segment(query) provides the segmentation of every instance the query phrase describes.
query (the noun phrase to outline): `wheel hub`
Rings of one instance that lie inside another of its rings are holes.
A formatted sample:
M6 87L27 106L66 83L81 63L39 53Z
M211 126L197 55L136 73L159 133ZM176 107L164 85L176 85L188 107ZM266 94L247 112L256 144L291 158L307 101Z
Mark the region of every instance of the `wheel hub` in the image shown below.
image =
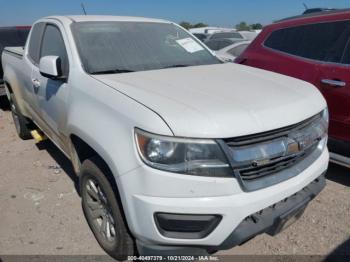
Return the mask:
M86 199L88 208L94 223L98 231L107 241L112 242L116 240L115 222L114 221L109 203L107 198L96 181L89 179L86 185L86 194L87 192Z

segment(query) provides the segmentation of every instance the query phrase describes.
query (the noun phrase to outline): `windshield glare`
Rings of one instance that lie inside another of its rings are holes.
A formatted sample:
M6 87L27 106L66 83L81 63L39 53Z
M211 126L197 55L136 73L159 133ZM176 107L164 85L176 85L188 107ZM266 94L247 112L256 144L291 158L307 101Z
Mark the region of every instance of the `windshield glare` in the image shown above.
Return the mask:
M205 65L221 63L218 59L205 49L201 43L196 40L188 33L176 25L168 23L138 22L79 22L72 24L73 33L77 45L84 68L89 73L121 73L137 71L154 70L173 67Z

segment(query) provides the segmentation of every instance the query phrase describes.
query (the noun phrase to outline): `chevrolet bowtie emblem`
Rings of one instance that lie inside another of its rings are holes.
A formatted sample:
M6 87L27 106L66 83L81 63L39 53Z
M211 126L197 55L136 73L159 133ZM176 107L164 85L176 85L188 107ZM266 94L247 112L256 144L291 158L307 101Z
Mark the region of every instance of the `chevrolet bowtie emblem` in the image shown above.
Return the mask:
M260 160L257 160L253 161L252 165L255 167L258 167L266 165L270 163L272 161L269 159L264 159Z
M285 152L284 156L293 155L299 153L301 148L302 148L302 144L301 146L298 142L295 141L293 141L289 143ZM273 160L269 159L260 159L262 160L257 160L253 161L252 165L255 167L259 167L261 166L268 165Z
M293 143L288 144L287 152L286 153L287 155L294 154L298 153L300 150L300 148L299 143L295 142L291 142Z

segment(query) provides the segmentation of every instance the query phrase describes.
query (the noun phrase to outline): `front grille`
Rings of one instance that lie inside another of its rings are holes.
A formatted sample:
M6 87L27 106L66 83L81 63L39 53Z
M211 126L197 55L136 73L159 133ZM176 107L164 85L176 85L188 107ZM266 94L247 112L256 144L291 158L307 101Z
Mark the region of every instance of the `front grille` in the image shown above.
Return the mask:
M240 146L244 146L248 145L262 142L266 141L270 141L277 138L288 136L288 134L295 130L299 130L311 124L312 122L321 117L321 114L318 114L301 122L293 125L282 128L277 129L257 134L232 138L229 138L224 140L226 144L230 147Z
M300 154L274 160L268 164L260 167L251 167L239 169L238 171L240 175L243 180L252 180L256 179L276 173L293 166L307 157L314 150L316 146L314 146Z
M258 164L250 163L243 166L238 166L234 167L235 174L240 176L243 181L250 182L272 175L292 167L296 165L305 159L314 152L317 147L318 143L315 143L310 146L294 154L285 156L280 156L273 159L269 159L266 163ZM225 139L224 141L228 147L232 150L243 147L251 145L258 144L286 137L292 132L303 129L307 127L316 120L321 117L319 114L306 120L294 125L287 127L258 134L247 136L242 137Z

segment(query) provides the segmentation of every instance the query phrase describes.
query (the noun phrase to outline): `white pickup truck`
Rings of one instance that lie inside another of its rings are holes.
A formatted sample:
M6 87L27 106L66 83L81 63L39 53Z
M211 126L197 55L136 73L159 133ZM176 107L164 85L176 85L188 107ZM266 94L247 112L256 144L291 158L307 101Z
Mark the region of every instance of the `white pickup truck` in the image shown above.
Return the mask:
M117 259L125 259L128 254L185 254L189 255L211 253L238 245L261 233L276 234L300 216L309 202L324 188L329 156L327 148L328 113L326 102L316 88L306 82L269 72L240 65L222 63L197 39L185 30L172 22L145 18L102 16L56 16L41 19L34 24L24 49L6 48L2 56L6 89L18 134L22 139L30 138L31 129L41 129L72 162L76 172L79 176L83 210L89 225L99 243L108 254Z

